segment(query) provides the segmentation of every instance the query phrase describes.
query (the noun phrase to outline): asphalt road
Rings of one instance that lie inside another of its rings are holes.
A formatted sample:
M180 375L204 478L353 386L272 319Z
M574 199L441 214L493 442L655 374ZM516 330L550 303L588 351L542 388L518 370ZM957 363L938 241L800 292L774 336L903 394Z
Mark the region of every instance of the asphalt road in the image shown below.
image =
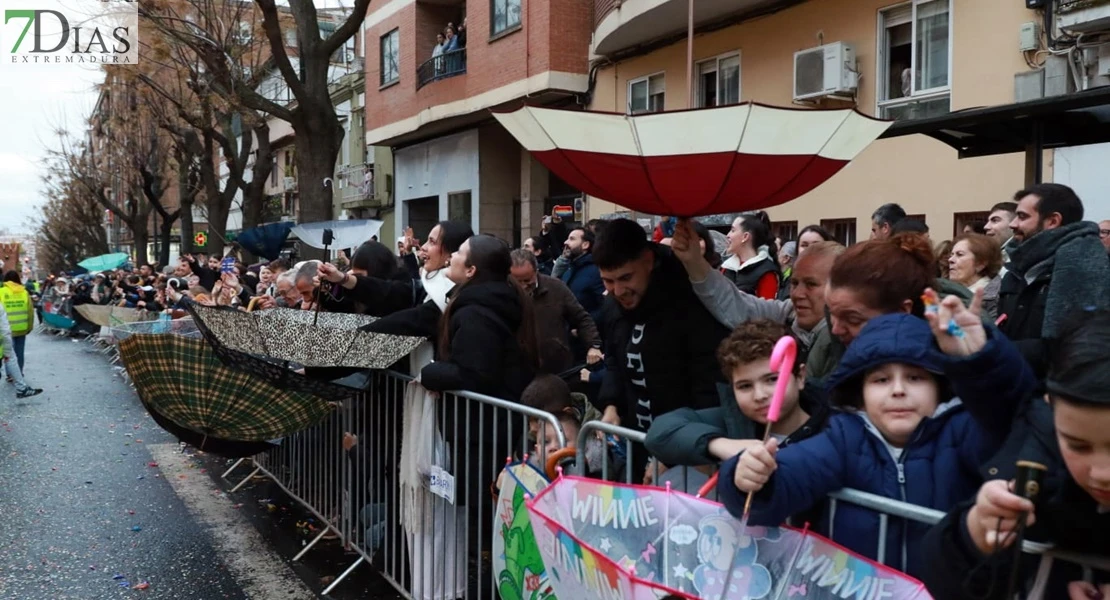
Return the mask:
M295 565L289 561L304 542L294 525L303 515L263 481L231 495L218 474L227 466L225 460L181 450L175 439L154 424L128 385L90 344L35 332L27 341L27 381L45 393L20 401L11 386L0 382L0 599L37 600L104 600L127 598L182 600L296 600L318 598L325 583L354 559L334 543L324 543ZM363 565L329 597L338 600L358 598L390 599L399 597L388 584Z

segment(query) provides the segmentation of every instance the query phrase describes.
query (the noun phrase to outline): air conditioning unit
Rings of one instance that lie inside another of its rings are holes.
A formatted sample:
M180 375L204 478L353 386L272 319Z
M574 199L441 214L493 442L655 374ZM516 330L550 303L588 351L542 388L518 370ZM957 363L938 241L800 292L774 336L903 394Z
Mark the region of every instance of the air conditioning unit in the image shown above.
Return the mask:
M831 96L854 96L857 88L858 77L856 67L856 56L853 46L843 42L836 42L797 52L794 55L793 97L795 101L811 100Z
M1110 0L1058 0L1056 11L1056 26L1064 30L1082 33L1087 33L1107 29L1110 25Z
M284 177L284 191L295 191L297 186L297 181L296 177Z

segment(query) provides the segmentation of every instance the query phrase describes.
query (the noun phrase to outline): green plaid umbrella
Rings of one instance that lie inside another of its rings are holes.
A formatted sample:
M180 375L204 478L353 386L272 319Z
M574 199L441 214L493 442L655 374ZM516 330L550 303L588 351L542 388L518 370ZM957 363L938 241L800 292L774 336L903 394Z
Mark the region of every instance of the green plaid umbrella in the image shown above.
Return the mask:
M235 441L263 441L283 437L312 426L326 416L334 405L313 395L286 391L250 374L223 366L203 340L172 334L132 335L119 343L120 355L142 401L148 408L176 424L205 436Z

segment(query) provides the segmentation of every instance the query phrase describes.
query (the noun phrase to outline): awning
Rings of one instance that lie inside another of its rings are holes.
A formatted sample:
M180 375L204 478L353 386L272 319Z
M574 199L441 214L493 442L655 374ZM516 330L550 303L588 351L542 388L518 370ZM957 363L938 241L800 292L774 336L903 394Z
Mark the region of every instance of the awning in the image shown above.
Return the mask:
M967 109L936 117L896 122L879 137L883 139L915 134L924 134L940 141L957 150L960 158L966 158L1024 152L1071 146L1110 142L1110 85L1077 93L997 106Z

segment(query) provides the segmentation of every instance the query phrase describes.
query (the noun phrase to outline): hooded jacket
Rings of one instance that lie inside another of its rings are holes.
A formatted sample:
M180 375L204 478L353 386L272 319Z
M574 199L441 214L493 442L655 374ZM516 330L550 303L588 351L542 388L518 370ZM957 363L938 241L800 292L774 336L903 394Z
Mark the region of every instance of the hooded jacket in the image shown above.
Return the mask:
M979 390L982 382L991 382L993 391L988 397L975 399L976 420L959 398L939 398L934 416L923 419L909 441L899 454L881 435L862 411L848 410L834 414L822 433L781 450L777 455L778 468L765 487L754 496L749 522L758 525L775 525L823 500L828 493L847 487L946 512L975 493L982 482L978 466L998 448L1009 429L1005 406L1016 404L1035 383L1031 370L1011 343L991 328L988 343L980 352L968 358L947 358L936 349L931 330L926 321L903 313L872 318L852 344L829 381L832 396L860 394L861 377L877 366L892 363L914 364L935 373L943 373L957 396L965 389ZM817 531L863 556L876 559L881 515L868 509L841 502L814 526ZM927 525L891 518L886 537L886 564L914 576L921 571L923 558L919 543L928 529ZM738 461L737 457L722 465L718 495L725 506L736 518L742 515L745 496L733 484Z
M1055 433L1051 406L1033 395L1019 413L1015 426L1002 451L984 466L986 479L1013 479L1017 460L1030 460L1048 466L1035 507L1036 523L1026 531L1025 540L1052 544L1059 549L1086 555L1106 555L1106 540L1110 538L1110 513L1099 511L1093 498L1078 486L1070 476L1061 456ZM961 504L928 532L922 544L922 555L926 557L922 579L934 597L949 600L1004 600L1014 557L1013 552L1002 552L989 557L982 555L971 540L966 523L967 514L975 502L971 499ZM1048 577L1050 591L1062 590L1068 582L1084 579L1081 567L1065 561L1055 561ZM1037 571L1038 557L1023 553L1021 570L1027 585ZM1094 583L1110 584L1110 573L1094 571ZM989 393L989 387L982 386L982 392Z
M467 285L457 288L448 306L448 326L449 354L423 368L420 379L427 389L435 391L472 391L516 402L535 374L526 354L517 342L516 333L522 322L523 313L519 293L508 281L494 281Z
M607 298L603 320L607 325L605 340L606 371L597 402L598 409L603 411L608 406L617 406L627 427L646 431L654 418L681 407L710 408L720 404L716 384L724 381L716 359L716 349L729 332L705 308L693 292L684 269L668 248L654 245L655 263L650 282L638 307L625 311L614 298Z
M587 252L571 261L565 270L558 276L572 292L580 305L586 310L596 322L597 315L605 300L605 290L598 267L594 264L592 253Z
M661 416L653 422L645 441L648 451L662 463L669 466L696 466L716 464L720 461L708 451L708 447L711 441L719 438L736 439L762 439L764 426L753 421L741 411L729 386L725 384L719 384L720 407L697 410L689 408L680 408ZM782 447L811 437L823 429L829 415L829 408L823 391L817 386L807 386L800 391L799 407L809 415L809 419L797 430L789 435L779 446Z
M831 319L826 306L826 321L829 325L815 337L807 357L807 380L824 381L836 368L844 355L846 348L843 342L831 333ZM974 296L966 287L948 279L938 278L935 283L937 293L942 298L952 295L958 296L966 306L970 306ZM984 323L991 323L994 321L984 316Z

